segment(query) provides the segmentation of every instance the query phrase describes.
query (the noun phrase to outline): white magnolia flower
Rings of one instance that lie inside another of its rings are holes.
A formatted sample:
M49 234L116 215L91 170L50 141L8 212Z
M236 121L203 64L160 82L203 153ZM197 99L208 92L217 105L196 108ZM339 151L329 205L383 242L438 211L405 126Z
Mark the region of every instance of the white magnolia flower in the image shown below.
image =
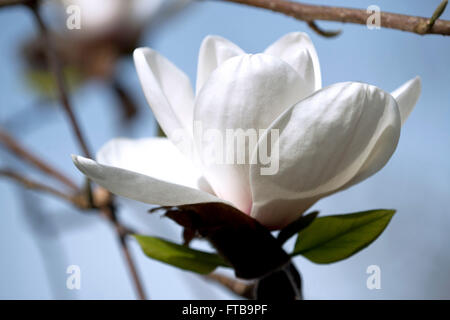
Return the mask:
M75 165L86 175L115 194L151 204L175 206L185 204L221 201L231 204L273 229L281 228L298 217L321 198L349 187L369 177L385 165L395 150L402 125L413 108L420 94L421 85L418 77L407 82L391 94L371 85L354 82L338 83L321 89L321 75L317 54L308 36L300 32L288 34L271 45L261 54L250 55L228 40L214 36L206 37L200 48L196 93L195 97L188 77L167 59L152 49L144 48L135 50L134 59L144 92L156 118L169 139L146 139L135 141L124 139L116 139L106 144L98 154L97 161L74 156ZM258 142L259 146L265 143L269 129L279 129L279 171L273 175L260 175L260 163L207 165L207 160L201 152L182 153L168 141L179 142L180 132L195 144L197 151L211 143L198 138L192 124L200 120L204 127L222 130L231 129L266 129ZM200 159L200 170L190 163Z

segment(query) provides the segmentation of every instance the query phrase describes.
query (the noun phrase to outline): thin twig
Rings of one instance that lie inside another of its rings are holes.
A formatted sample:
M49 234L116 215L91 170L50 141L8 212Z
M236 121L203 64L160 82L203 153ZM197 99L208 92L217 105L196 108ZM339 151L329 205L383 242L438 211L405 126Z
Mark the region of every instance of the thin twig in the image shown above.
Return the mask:
M6 177L11 179L19 183L25 187L29 189L45 192L57 197L65 200L73 204L77 204L78 202L77 197L70 195L64 193L54 188L35 181L28 178L10 169L0 169L0 176Z
M315 21L309 21L308 24L309 27L318 34L324 37L331 38L331 37L335 37L341 34L342 30L325 30L321 28L317 25Z
M7 149L18 157L27 162L31 164L43 172L53 177L61 182L70 188L74 191L77 191L78 189L77 185L70 179L63 174L29 151L11 136L6 132L0 128L0 143L4 145Z
M211 280L223 286L235 294L244 298L249 299L255 299L254 294L254 287L255 287L254 283L248 283L216 273L212 273L205 276L206 279Z
M33 1L31 2L27 2L33 13L40 30L45 45L48 64L55 78L58 95L64 110L65 110L74 133L83 152L86 157L92 158L85 139L82 133L76 117L71 106L67 91L67 87L60 61L55 51L47 28L39 12L39 1Z
M134 233L133 231L128 228L123 226L117 219L115 211L115 207L110 204L98 208L104 217L108 220L113 223L122 251L134 284L139 299L145 300L146 296L134 262L130 253L126 239L127 235ZM67 201L72 204L81 209L89 209L84 197L68 195L54 188L28 178L10 169L0 169L0 176L6 177L15 181L27 188L30 189L47 193Z
M105 206L100 209L105 216L113 223L122 251L130 273L132 277L136 292L140 300L147 300L136 266L132 257L127 243L126 238L132 231L122 226L117 219L115 208L114 206Z
M117 235L129 270L133 280L137 294L140 299L146 299L142 284L127 244L126 237L132 231L120 224L116 216L116 210L113 204L113 197L108 197L108 203L100 205L96 204L95 194L90 193L90 186L89 182L85 190L89 191L88 195L82 192L78 193L75 197L69 196L53 188L31 180L24 177L17 173L10 170L0 170L0 174L15 180L29 188L47 192L75 204L81 199L85 207L80 206L81 209L98 209L107 219L113 223ZM53 47L47 28L40 15L39 10L39 0L19 0L15 1L7 0L0 0L0 7L18 4L25 4L29 6L34 14L42 36L46 44L46 51L48 63L56 81L58 94L61 102L67 114L73 130L75 134L83 152L87 157L91 157L90 153L75 116L71 107L67 92L66 85L59 60ZM42 161L36 161L38 159L22 148L12 138L5 134L3 137L9 147L14 147L15 152L29 161L42 169L46 168L47 173L55 173L47 167L42 165Z
M357 9L305 4L296 2L281 0L218 0L246 5L265 9L284 14L303 21L308 22L318 20L340 22L366 25L367 21L371 14L362 9ZM446 20L436 20L432 26L428 29L423 30L423 25L428 23L429 19L422 17L411 16L386 12L380 12L381 22L381 27L405 31L422 35L425 34L433 34L450 35L450 21Z

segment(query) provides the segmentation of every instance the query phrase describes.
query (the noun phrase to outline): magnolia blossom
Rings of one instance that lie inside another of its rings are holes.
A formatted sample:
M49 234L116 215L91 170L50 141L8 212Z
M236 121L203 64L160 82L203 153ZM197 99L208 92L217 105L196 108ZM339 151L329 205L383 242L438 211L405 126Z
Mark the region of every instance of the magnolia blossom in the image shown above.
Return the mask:
M106 144L99 152L96 161L77 156L73 160L81 171L97 183L116 194L146 203L169 206L210 202L225 202L250 215L271 229L281 228L294 220L321 198L349 187L367 178L382 168L393 154L399 139L400 129L420 96L421 84L418 77L409 81L390 94L374 86L357 82L343 82L322 88L319 61L313 44L305 33L289 33L271 45L262 54L247 54L236 45L221 37L209 36L201 44L195 95L188 77L173 64L154 50L147 48L136 49L134 56L137 71L146 97L156 118L169 139L157 138L137 140L116 139ZM264 129L254 150L249 150L249 159L255 159L257 147L268 143L270 129L280 133L277 141L279 168L274 175L262 175L260 170L264 165L257 161L237 164L209 163L206 154L200 151L216 141L200 138L193 127L198 121L206 128L222 131L232 129ZM184 148L186 140L192 142L195 148ZM183 150L178 150L170 140ZM185 139L180 145L180 137Z

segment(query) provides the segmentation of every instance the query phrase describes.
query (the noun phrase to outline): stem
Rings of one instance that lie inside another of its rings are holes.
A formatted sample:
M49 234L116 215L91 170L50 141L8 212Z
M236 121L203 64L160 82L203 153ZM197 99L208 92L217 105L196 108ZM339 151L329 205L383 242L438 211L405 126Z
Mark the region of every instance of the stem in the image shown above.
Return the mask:
M29 188L46 192L58 197L66 200L82 209L98 209L107 219L113 223L128 269L131 274L136 291L139 299L145 300L146 298L135 264L133 260L125 237L130 234L130 230L121 225L117 219L116 212L112 197L110 197L108 203L97 206L88 180L84 193L80 193L76 185L52 168L26 150L10 136L0 130L0 141L19 157L23 158L37 167L46 173L55 177L77 191L77 195L73 197L65 194L53 188L31 180L22 176L16 172L6 169L0 170L0 175L10 178ZM91 158L89 150L69 100L66 83L63 74L60 62L52 44L48 30L39 12L39 0L0 0L0 7L21 4L28 5L32 11L38 25L45 44L48 64L55 78L58 96L61 103L67 115L73 131L82 150L85 156Z
M366 25L368 17L372 14L362 9L357 9L305 4L296 2L281 0L217 0L236 3L265 9L284 14L292 17L298 20L309 22L316 20L331 21ZM428 25L430 19L426 18L385 12L380 12L381 18L381 26L385 28L400 30L418 34L433 34L450 35L450 21L446 20L436 20L430 28L423 28L424 25Z
M123 254L133 281L136 292L140 300L145 300L147 299L139 276L136 268L135 263L132 257L126 240L126 236L132 232L121 225L117 219L115 208L112 204L109 206L105 206L100 209L105 216L113 223Z

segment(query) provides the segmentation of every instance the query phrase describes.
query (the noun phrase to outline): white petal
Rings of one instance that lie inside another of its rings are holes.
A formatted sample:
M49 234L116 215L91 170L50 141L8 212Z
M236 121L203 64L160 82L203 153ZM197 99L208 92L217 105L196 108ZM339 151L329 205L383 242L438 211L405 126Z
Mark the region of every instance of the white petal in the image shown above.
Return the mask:
M79 156L72 156L74 164L87 176L101 186L107 189L114 194L145 203L166 206L173 206L185 204L189 204L209 202L223 202L222 200L208 193L199 190L153 178L139 173L119 168L99 164L98 162Z
M421 92L421 81L420 77L415 77L404 84L393 92L392 91L392 96L396 99L399 107L401 118L402 126L406 120L417 102Z
M103 146L97 153L97 161L101 164L124 169L150 176L158 179L195 188L197 188L197 182L201 175L200 170L194 166L190 160L183 154L166 138L156 138L134 139L118 138L110 141Z
M185 153L189 154L189 144L191 143L193 110L193 93L189 78L180 70L167 59L152 49L146 48L139 48L134 51L134 59L138 75L144 92L148 102L159 124L170 140Z
M215 195L214 191L209 183L206 179L205 177L201 176L197 181L197 185L198 189L209 193Z
M370 154L356 175L348 182L343 186L339 189L345 189L366 179L380 170L388 161L394 152L396 148L399 137L398 128L394 126L387 126L384 130Z
M307 80L313 82L314 84L315 91L320 89L322 85L320 66L318 56L314 46L311 40L307 34L302 32L292 32L282 37L266 49L264 53L276 56L287 62Z
M247 149L246 164L234 165L238 161L221 161L229 164L217 164L217 160L211 163L211 150L223 152L224 157L229 153L226 143L222 143L223 148L218 146L218 141L205 136L213 130L217 130L222 138L226 137L227 130L266 129L275 118L310 92L308 86L295 70L287 63L273 56L262 54L255 55L243 55L229 59L213 72L197 97L194 109L194 126L202 125L202 131L194 129L195 141L199 155L205 166L203 172L218 196L232 202L241 210L248 213L251 207L251 196L248 178L248 158L252 151L247 139L246 143Z
M197 94L203 86L206 81L214 70L225 61L235 56L245 54L245 52L239 47L227 39L217 36L207 36L203 41L200 48L199 55L197 75L196 90Z
M292 221L318 199L341 189L360 174L365 177L380 169L389 159L396 147L400 132L400 115L395 99L389 94L373 86L360 83L339 83L323 89L295 105L276 120L259 142L268 142L267 133L271 130L279 130L280 137L278 143L279 156L273 155L272 163L279 164L278 170L273 170L272 175L261 175L261 164L251 165L250 178L253 200L252 216L271 227L280 227ZM277 145L273 144L272 150L277 150ZM257 157L256 149L253 157Z

